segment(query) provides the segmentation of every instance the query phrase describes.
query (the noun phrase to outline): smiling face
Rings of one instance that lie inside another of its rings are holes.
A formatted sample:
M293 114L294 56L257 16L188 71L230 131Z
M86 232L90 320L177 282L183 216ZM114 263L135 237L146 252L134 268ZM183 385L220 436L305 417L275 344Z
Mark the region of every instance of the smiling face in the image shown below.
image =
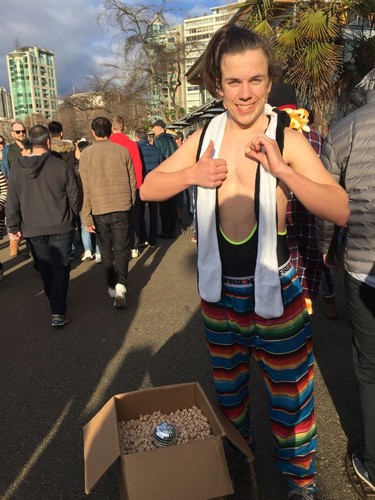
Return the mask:
M272 83L268 74L268 61L263 49L249 49L244 52L233 54L224 54L221 61L221 84L219 90L219 94L224 98L223 103L229 113L231 119L241 128L248 128L252 126L262 114L269 93L271 89Z
M14 139L19 146L21 146L26 137L26 131L25 127L22 123L18 122L15 122L12 127L11 134Z

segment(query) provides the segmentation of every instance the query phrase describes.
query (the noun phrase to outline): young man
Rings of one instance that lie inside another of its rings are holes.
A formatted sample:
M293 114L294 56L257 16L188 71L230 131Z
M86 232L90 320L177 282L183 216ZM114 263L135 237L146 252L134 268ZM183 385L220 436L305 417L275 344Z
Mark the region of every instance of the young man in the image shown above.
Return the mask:
M102 262L105 269L109 296L114 299L114 308L125 308L128 279L128 269L130 253L130 214L135 202L136 190L136 181L133 164L128 150L110 140L111 130L111 121L105 117L97 117L92 122L91 126L95 143L81 152L79 169L84 193L82 212L82 219L86 230L97 235L102 258Z
M260 365L269 395L270 407L269 413L275 442L277 463L290 485L289 499L314 498L315 482L314 456L316 444L313 398L313 362L310 321L300 283L290 263L285 234L286 205L291 190L310 212L322 218L344 225L349 215L347 195L328 173L303 135L291 129L285 129L283 156L275 139L277 116L266 103L275 73L273 55L267 42L251 31L228 24L216 32L206 49L202 71L204 85L214 97L222 97L227 111L212 120L204 135L200 159L196 161L197 150L203 133L199 130L170 158L147 176L141 190L143 200L167 199L193 185L197 185L198 273L205 332L212 365L217 397L224 413L252 445L249 430L249 361L252 353Z

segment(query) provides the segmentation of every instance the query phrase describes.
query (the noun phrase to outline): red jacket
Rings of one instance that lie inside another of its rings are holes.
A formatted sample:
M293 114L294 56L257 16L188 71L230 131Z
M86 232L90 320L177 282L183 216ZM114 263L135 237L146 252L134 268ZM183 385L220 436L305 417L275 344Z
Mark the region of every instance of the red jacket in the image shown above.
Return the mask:
M136 186L138 190L143 183L142 163L138 147L135 141L132 140L128 137L122 132L116 132L111 135L110 138L111 141L124 147L127 149L131 157L134 168L136 179Z

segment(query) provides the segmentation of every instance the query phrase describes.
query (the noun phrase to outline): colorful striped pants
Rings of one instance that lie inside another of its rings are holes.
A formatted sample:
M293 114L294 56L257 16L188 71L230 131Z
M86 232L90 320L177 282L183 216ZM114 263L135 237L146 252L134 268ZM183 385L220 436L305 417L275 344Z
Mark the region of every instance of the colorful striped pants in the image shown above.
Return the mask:
M251 278L224 278L222 300L218 303L208 303L202 300L202 308L206 339L210 355L217 398L223 412L239 430L251 447L251 440L249 426L249 366L251 354L256 359L260 367L269 397L269 415L274 439L277 464L291 487L315 489L315 475L314 456L316 448L316 436L313 391L313 359L310 320L300 282L293 267L285 266L284 272L280 271L284 308L283 316L276 319L264 319L254 313L254 284Z

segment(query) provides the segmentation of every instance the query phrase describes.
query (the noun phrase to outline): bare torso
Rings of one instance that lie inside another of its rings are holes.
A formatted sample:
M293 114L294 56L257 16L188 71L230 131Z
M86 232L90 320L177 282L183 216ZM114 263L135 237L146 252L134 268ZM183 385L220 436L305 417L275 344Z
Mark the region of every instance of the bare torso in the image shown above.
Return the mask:
M244 153L245 147L256 133L265 130L269 121L265 116L257 129L243 131L239 134L238 129L232 133L229 126L226 131L221 146L219 157L227 160L228 173L227 178L218 190L220 224L227 237L234 241L241 241L249 235L256 222L254 202L255 185L257 162L245 157ZM289 192L287 188L280 183L277 189L278 231L285 231L285 222L287 199Z

